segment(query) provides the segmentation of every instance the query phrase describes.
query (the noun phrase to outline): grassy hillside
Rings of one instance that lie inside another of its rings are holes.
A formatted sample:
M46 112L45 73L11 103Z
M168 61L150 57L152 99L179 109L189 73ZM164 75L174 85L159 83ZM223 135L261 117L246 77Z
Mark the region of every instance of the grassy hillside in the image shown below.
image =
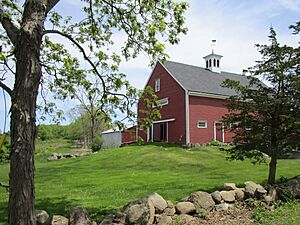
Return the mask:
M38 153L36 157L36 205L38 209L44 209L51 214L66 214L71 207L77 205L84 205L95 219L101 214L117 209L129 201L146 195L152 192L157 192L165 198L175 202L193 192L198 190L213 191L225 182L233 182L240 184L247 180L252 180L259 183L264 183L267 178L267 165L254 165L249 161L227 161L224 154L215 147L201 147L189 151L175 146L160 146L154 145L132 146L104 151L87 156L48 162L45 157L52 152L66 152L71 150L72 146L67 142L60 142L58 151L56 151L55 143L45 145L41 144L38 147ZM281 176L291 177L300 173L300 160L280 160L278 164L277 179ZM7 202L8 195L5 189L0 189L0 223L5 221ZM8 182L9 164L1 164L0 169L0 182Z

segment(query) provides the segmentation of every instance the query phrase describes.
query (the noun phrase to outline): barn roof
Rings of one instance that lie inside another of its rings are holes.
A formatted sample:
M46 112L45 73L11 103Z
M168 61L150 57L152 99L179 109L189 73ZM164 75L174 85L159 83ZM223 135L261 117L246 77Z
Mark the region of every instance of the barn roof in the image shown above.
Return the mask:
M231 73L226 72L216 73L204 68L175 62L170 61L166 61L163 65L168 71L181 85L185 89L189 91L205 93L229 96L236 94L234 90L227 88L221 87L222 82L228 79L240 81L241 84L244 85L248 84L247 76Z

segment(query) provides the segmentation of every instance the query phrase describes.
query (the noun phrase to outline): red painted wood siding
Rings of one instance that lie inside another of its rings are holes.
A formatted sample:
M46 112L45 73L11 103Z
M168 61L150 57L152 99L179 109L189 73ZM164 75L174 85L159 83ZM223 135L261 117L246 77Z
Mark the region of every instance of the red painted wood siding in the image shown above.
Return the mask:
M229 112L226 107L226 100L210 98L194 96L189 96L189 115L190 137L190 143L207 143L211 142L214 138L214 121L221 121L223 115ZM198 128L197 125L198 120L207 120L207 128ZM232 133L225 132L224 137L226 143L231 142L233 135Z
M135 143L137 141L136 138L136 126L129 128L123 131L122 132L122 145L124 144Z
M174 118L176 120L168 123L168 142L179 143L185 143L186 133L186 128L185 124L186 120L185 113L185 92L183 88L173 79L160 63L157 63L156 67L155 67L151 76L147 84L151 86L154 90L155 80L160 78L160 91L155 93L159 99L168 98L169 103L161 108L161 116L162 116L160 120L170 119ZM139 136L146 140L147 136L144 132L139 130ZM143 104L140 101L138 104L138 116L140 117L142 116L139 112Z

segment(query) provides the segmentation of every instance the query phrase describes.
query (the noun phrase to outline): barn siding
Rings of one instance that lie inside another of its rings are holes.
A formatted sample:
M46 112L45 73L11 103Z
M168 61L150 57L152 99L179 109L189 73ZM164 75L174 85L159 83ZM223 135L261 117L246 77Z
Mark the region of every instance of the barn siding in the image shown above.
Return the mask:
M150 85L154 90L155 80L160 78L160 91L155 93L157 94L159 100L168 97L169 103L161 108L161 120L170 119L175 118L175 121L169 122L168 127L168 141L175 143L185 143L186 132L185 119L185 92L183 88L174 80L160 63L157 63L149 80L146 86ZM138 114L139 118L143 117L139 111L143 105L141 101L139 101L138 106ZM139 136L146 140L147 136L145 132L139 130ZM155 133L154 137L157 135Z
M229 112L226 107L226 100L210 98L194 96L189 96L189 115L190 137L190 143L207 143L211 142L214 138L214 121L221 121L223 115ZM207 128L197 128L197 120L207 120ZM233 135L232 133L225 132L224 137L226 143L231 142Z

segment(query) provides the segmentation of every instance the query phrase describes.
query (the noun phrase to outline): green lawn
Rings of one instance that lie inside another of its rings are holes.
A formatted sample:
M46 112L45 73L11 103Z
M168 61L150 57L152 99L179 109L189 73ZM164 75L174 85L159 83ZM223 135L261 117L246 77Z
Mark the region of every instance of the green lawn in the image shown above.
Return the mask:
M59 151L55 151L55 142L52 150L44 150L49 147L49 143L45 144L38 143L38 153L36 157L36 208L46 210L50 214L66 214L71 207L77 205L84 205L95 219L102 214L112 211L132 200L139 198L153 192L157 192L165 198L174 202L197 190L204 190L210 192L216 189L225 182L234 182L241 185L244 181L251 180L260 183L266 182L267 174L267 164L255 165L248 161L227 161L224 154L215 147L202 147L188 151L175 146L159 146L155 145L133 146L103 151L92 155L81 157L48 162L45 157L52 152L62 152L69 151L73 148L69 142L61 142ZM299 174L300 168L300 160L280 160L278 164L277 177L283 176L288 178ZM2 188L0 192L0 224L5 222L8 193ZM1 164L0 169L0 182L8 182L8 164Z

